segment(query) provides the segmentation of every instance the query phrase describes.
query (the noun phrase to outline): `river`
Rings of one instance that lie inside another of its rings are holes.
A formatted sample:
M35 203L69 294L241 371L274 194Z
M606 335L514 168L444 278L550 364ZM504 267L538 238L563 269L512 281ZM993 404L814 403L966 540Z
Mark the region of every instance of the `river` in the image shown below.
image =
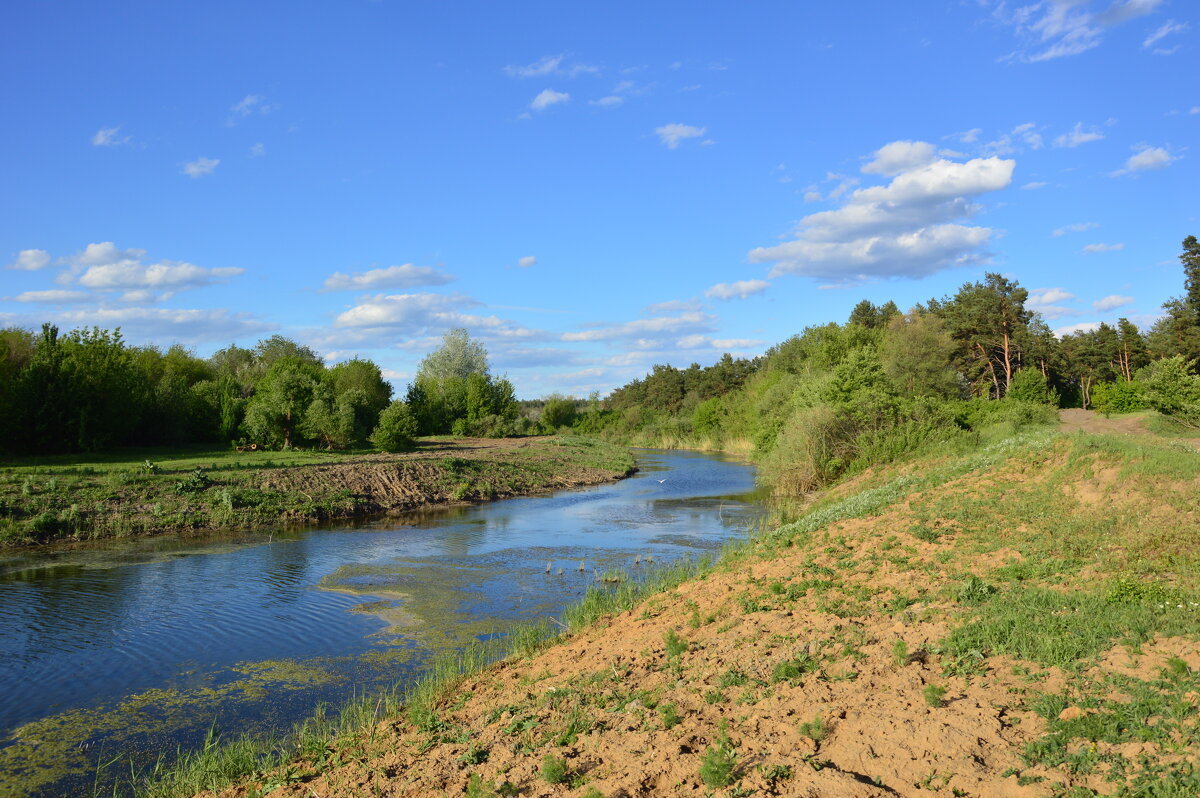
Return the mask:
M212 728L224 733L282 728L312 713L318 702L340 703L353 695L412 679L437 654L504 634L515 623L558 614L608 571L621 568L633 578L658 564L717 550L730 538L744 535L760 518L752 467L740 461L693 452L637 450L639 473L623 481L591 488L435 511L360 525L206 539L158 537L88 547L0 553L0 794L18 796L92 795L100 763L132 758L143 765L162 752L197 745Z

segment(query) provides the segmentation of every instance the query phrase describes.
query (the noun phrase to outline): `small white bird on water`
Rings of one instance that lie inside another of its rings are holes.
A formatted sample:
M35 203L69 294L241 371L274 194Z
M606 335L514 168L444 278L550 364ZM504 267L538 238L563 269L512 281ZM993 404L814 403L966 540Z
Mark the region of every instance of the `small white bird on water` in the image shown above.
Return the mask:
M666 479L665 478L663 479L657 480L659 484L665 483Z

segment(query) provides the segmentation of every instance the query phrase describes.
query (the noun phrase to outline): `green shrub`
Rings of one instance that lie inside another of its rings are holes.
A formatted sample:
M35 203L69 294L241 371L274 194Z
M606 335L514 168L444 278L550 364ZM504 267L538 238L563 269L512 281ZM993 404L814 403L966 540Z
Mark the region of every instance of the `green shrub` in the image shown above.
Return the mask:
M1100 383L1094 386L1091 392L1091 403L1094 410L1105 414L1119 414L1133 412L1145 409L1149 406L1146 399L1144 386L1136 382L1121 381L1110 383Z
M379 421L372 434L371 441L379 449L390 452L408 451L412 449L419 425L407 405L401 401L394 401L380 413Z
M1019 371L1010 382L1006 396L1010 400L1058 406L1059 402L1059 395L1049 384L1042 372L1036 368L1028 367Z
M540 774L543 780L550 784L562 784L567 782L570 777L570 771L565 760L548 754L543 758L540 770Z
M1190 368L1193 364L1180 355L1159 360L1138 371L1137 380L1144 388L1146 400L1151 407L1187 426L1200 427L1200 377L1191 373Z
M700 773L701 780L710 788L718 788L730 785L736 779L737 757L736 747L723 727L714 742L705 752L702 758Z

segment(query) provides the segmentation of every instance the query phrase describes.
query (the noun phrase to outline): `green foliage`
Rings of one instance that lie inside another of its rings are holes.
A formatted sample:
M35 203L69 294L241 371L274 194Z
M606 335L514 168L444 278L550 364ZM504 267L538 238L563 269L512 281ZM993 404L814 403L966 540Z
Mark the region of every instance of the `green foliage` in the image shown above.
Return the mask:
M947 692L947 687L928 684L923 691L923 696L927 705L933 708L942 708L944 701L944 697Z
M892 650L892 655L894 663L899 666L904 666L908 664L909 660L909 651L907 643L902 640L896 640L893 645Z
M548 754L543 758L540 768L540 774L542 779L549 784L563 784L569 781L571 773L569 767L564 759Z
M1143 385L1147 403L1156 410L1187 426L1200 427L1200 377L1191 373L1191 364L1179 355L1156 361L1138 372L1138 381Z
M826 737L828 730L821 716L817 715L810 721L801 722L798 728L800 733L815 742L820 742Z
M708 747L702 757L699 775L706 786L713 788L718 788L727 786L735 782L738 759L736 747L723 725L712 745Z
M1145 394L1144 386L1140 383L1121 380L1116 382L1098 384L1091 390L1091 404L1096 411L1105 414L1120 414L1134 412L1145 409L1149 406Z
M417 423L407 405L401 401L393 401L379 415L379 422L371 436L372 443L381 450L392 452L406 451L412 448L417 434Z
M553 394L547 398L543 407L540 422L547 431L555 431L563 427L569 427L573 425L578 415L576 400L570 397L565 397L557 394Z
M1057 406L1059 397L1056 391L1049 385L1047 380L1040 370L1028 367L1019 371L1010 383L1006 398L1016 401L1047 404Z
M687 651L689 647L687 642L680 637L672 627L664 633L664 642L666 651L668 658L677 658Z

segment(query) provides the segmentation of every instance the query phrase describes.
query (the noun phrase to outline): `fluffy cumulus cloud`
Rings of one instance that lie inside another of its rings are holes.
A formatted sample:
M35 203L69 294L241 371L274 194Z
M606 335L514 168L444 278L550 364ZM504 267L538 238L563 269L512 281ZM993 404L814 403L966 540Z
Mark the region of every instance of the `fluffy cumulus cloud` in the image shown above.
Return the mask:
M276 329L275 325L267 323L248 313L233 313L225 309L106 308L72 311L59 317L73 325L96 325L108 328L120 327L131 340L157 341L178 341L186 343L215 342L227 342L232 339L265 333Z
M518 341L540 337L540 333L517 325L493 315L478 315L466 311L481 304L468 296L425 293L406 294L379 294L366 297L336 317L333 326L349 333L401 336L410 339L420 336L439 336L446 330L456 327L463 327L485 340L498 341Z
M1027 308L1039 313L1047 319L1054 319L1071 315L1078 315L1078 311L1073 308L1061 304L1075 299L1075 295L1057 287L1055 288L1042 288L1030 290L1026 304Z
M517 264L519 268L529 268L537 264L537 258L534 256L525 256L518 259Z
M744 299L750 296L764 292L770 285L769 281L759 280L746 280L727 283L719 283L714 285L705 292L705 296L711 299L728 300L737 298Z
M896 174L888 184L857 189L849 194L840 208L804 216L795 232L795 239L777 245L752 249L748 258L755 263L773 263L771 277L789 273L842 283L882 277L920 277L954 266L987 261L983 248L995 233L989 228L958 223L981 210L970 198L1009 187L1016 161L992 157L959 162L940 157L921 164L916 158L907 169ZM885 146L867 166L876 164ZM908 152L918 151L904 143Z
M1121 295L1109 295L1093 303L1093 308L1100 312L1105 312L1129 305L1135 301L1133 297Z
M1094 331L1100 327L1100 322L1084 322L1053 329L1054 336L1061 338L1067 335L1079 332L1090 332Z
M357 290L374 290L439 285L445 284L453 281L454 277L431 267L414 265L410 263L348 274L336 272L326 279L323 286L323 291Z
M542 111L554 105L569 101L570 97L570 93L558 92L552 89L546 89L541 92L530 102L529 107L535 111Z
M651 348L661 343L662 339L687 334L709 332L713 331L714 317L706 313L695 311L685 312L675 316L665 316L636 320L619 324L598 324L592 329L565 333L561 336L564 341L576 342L585 341L607 341L616 340L631 341L641 348Z
M51 261L50 255L47 251L39 249L29 249L20 251L15 259L8 267L10 269L28 271L34 271L42 269L49 265Z
M671 123L656 128L655 132L661 142L669 149L676 149L683 141L703 136L707 129L679 123Z
M1151 171L1166 168L1179 157L1171 155L1166 149L1145 144L1139 144L1134 147L1135 153L1128 158L1123 167L1109 174L1114 177L1146 171Z
M1020 43L1020 47L1004 59L1033 63L1081 54L1101 45L1106 31L1125 22L1153 13L1161 4L1162 0L1041 0L1025 5L996 2L992 17L1002 24L1012 28Z
M178 291L223 282L244 272L243 268L233 267L204 268L187 262L165 260L149 263L145 262L146 251L141 249L120 249L112 242L91 243L79 253L59 259L59 263L65 267L55 279L60 285L71 286L71 292L90 288L93 298L111 298L119 294L123 302L142 303L168 298ZM58 294L51 292L28 292L32 295L42 295L47 299L31 301L62 301L70 293Z
M1101 140L1105 137L1102 132L1095 128L1085 130L1082 122L1077 122L1072 130L1055 138L1054 142L1054 146L1072 148L1088 142Z
M1083 254L1094 254L1118 251L1125 249L1123 243L1108 244L1104 243L1096 243L1083 246L1082 251Z
M181 171L188 176L193 178L197 178L212 174L221 161L218 159L214 159L201 156L195 160L184 164Z
M906 140L889 143L872 154L871 159L862 167L861 171L868 174L878 174L891 177L931 163L937 159L935 147L927 142Z

